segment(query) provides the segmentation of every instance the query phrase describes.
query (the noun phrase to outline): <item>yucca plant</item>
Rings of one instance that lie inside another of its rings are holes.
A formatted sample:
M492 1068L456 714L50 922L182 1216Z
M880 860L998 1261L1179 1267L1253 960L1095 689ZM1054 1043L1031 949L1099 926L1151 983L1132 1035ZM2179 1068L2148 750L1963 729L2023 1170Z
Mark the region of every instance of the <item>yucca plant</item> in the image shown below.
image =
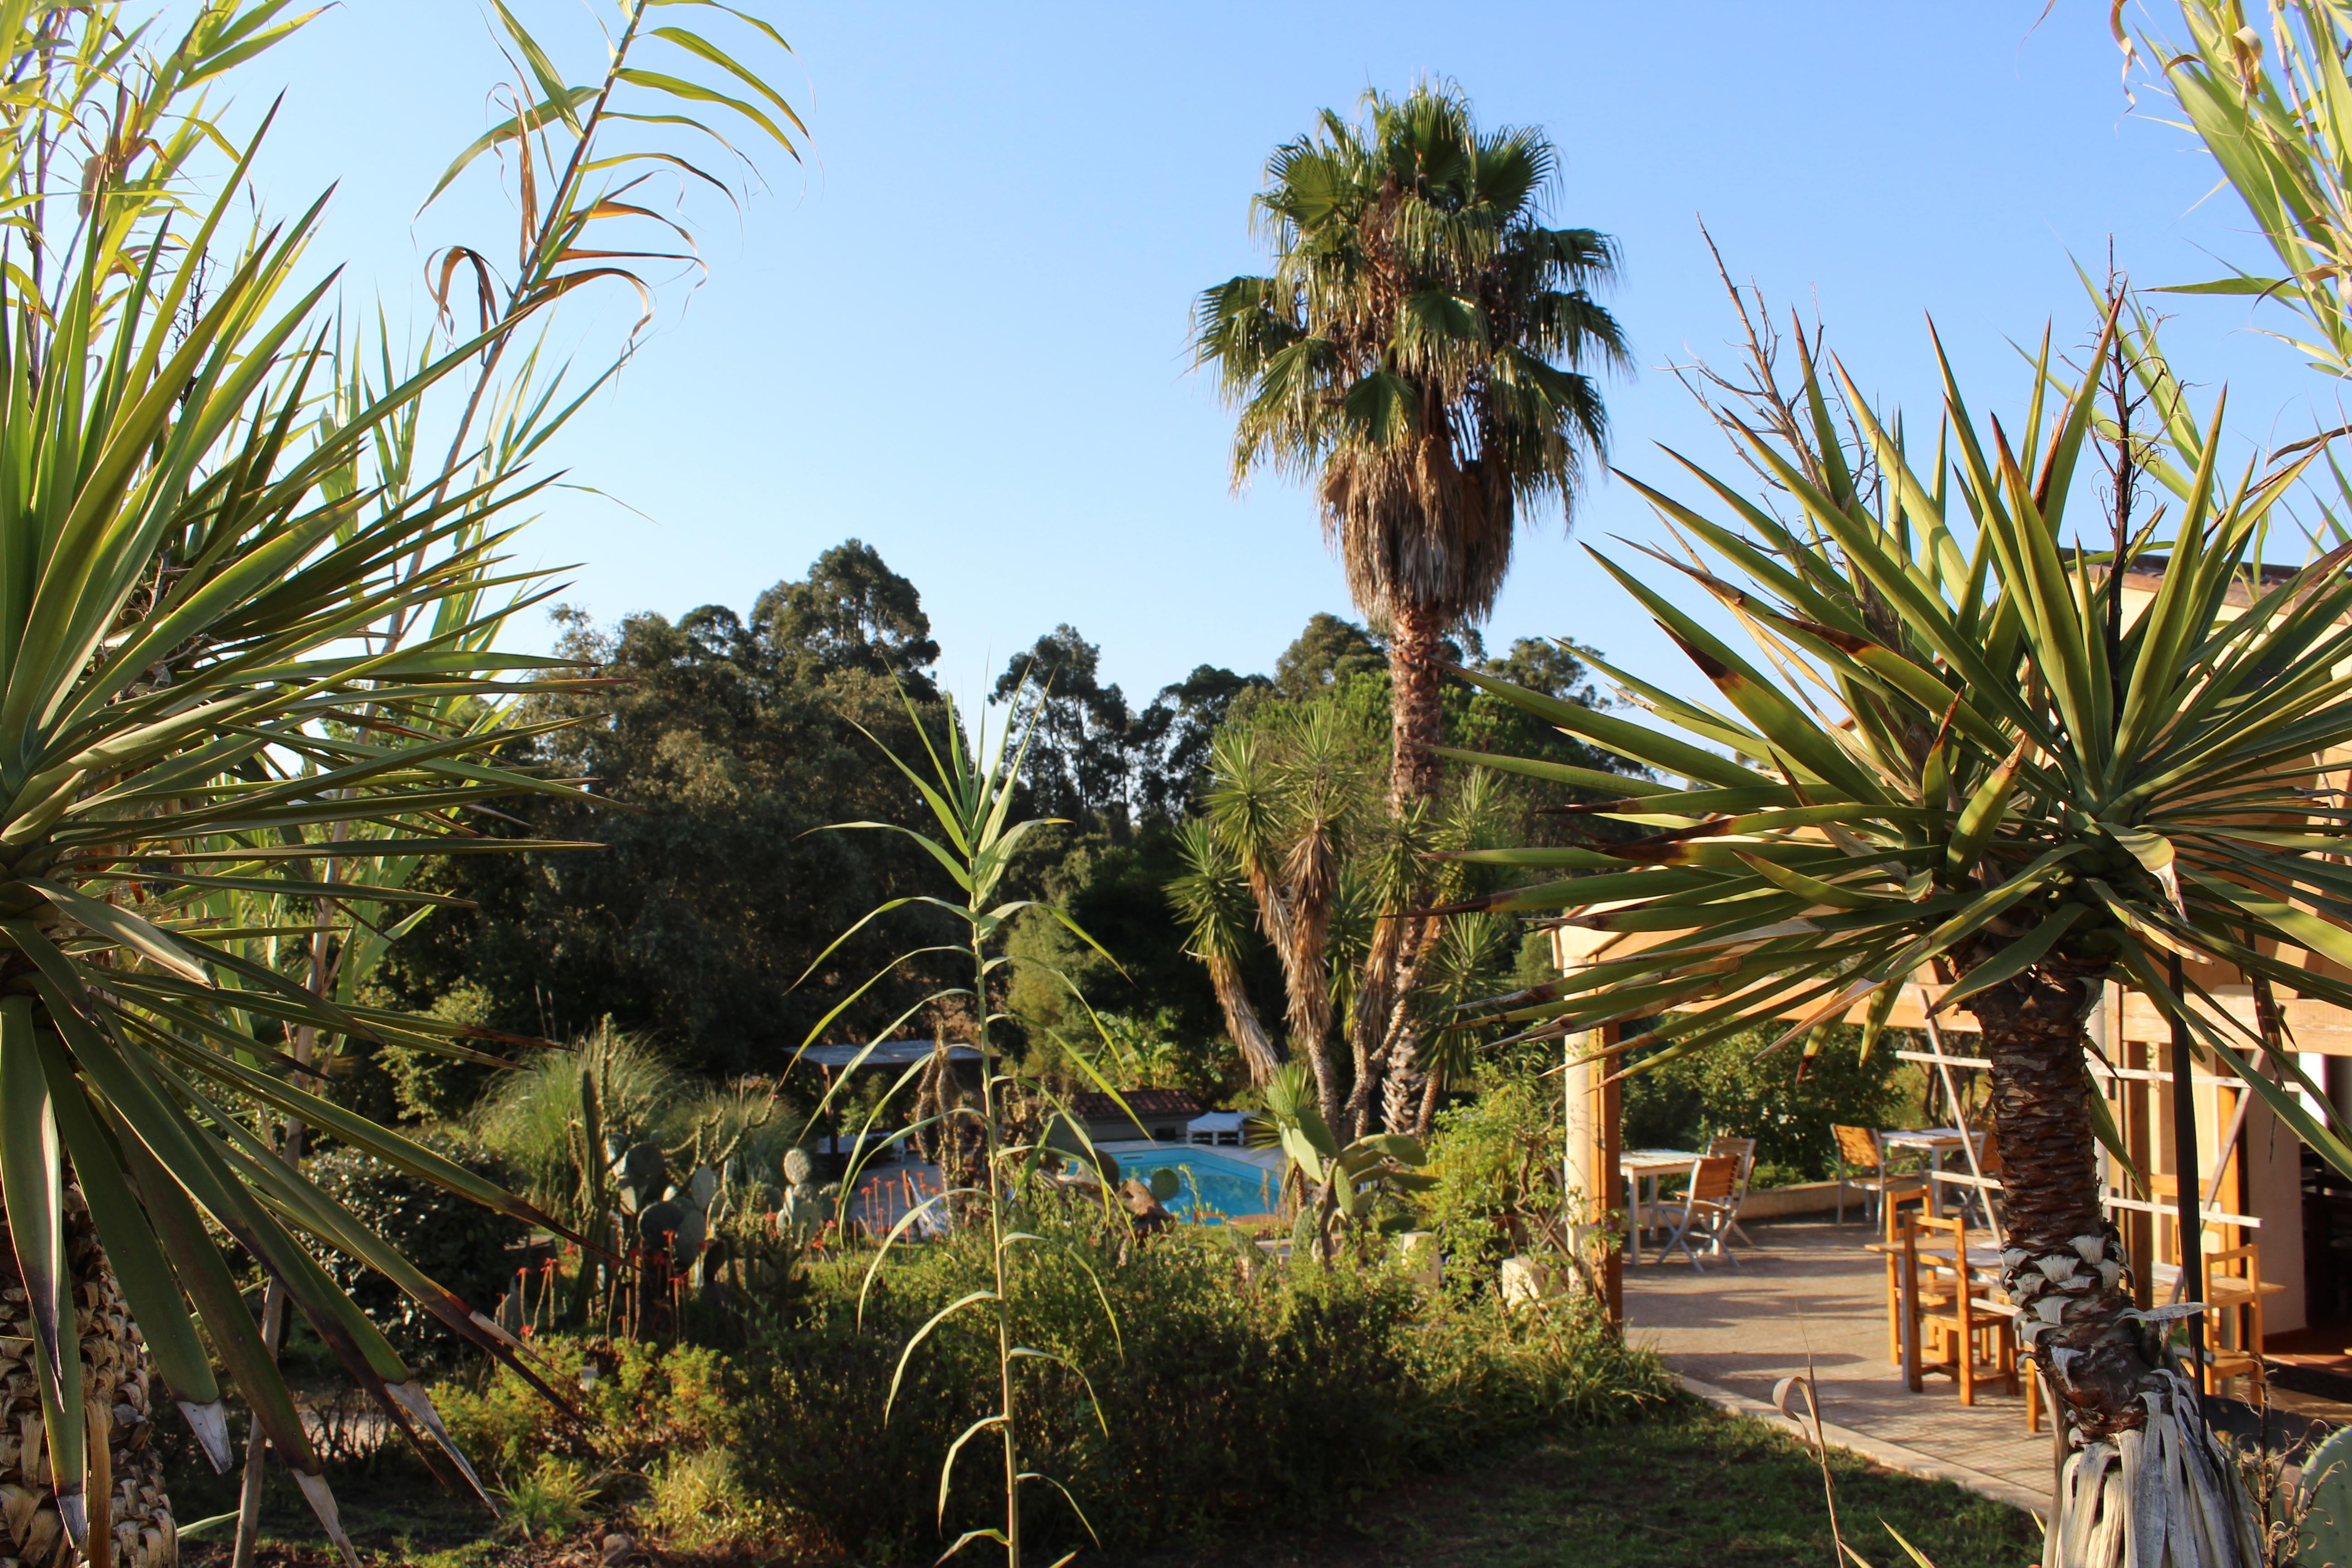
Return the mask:
M2118 43L2155 67L2158 89L2171 97L2254 219L2277 268L2167 289L2179 293L2239 295L2292 310L2303 323L2274 334L2306 355L2313 366L2336 376L2352 375L2352 74L2347 74L2346 48L2352 40L2352 14L2337 0L2272 0L2250 12L2242 0L2181 0L2188 45L2149 35L2136 42L2123 30L2120 9L2115 22Z
M2210 988L2241 973L2258 987L2352 1005L2352 986L2326 967L2352 960L2352 876L2337 861L2347 814L2318 776L2323 758L2352 742L2352 584L2340 550L2294 572L2259 569L2258 542L2307 457L2223 478L2218 406L2193 450L2175 453L2187 499L2153 522L2101 515L2083 467L2100 378L2045 407L2042 365L2021 437L1974 416L1945 367L1945 438L1923 465L1839 376L1863 447L1842 448L1815 367L1807 363L1795 445L1748 429L1744 454L1779 489L1760 501L1684 459L1717 515L1633 480L1686 548L1688 560L1603 564L1687 654L1722 700L1706 704L1612 671L1655 721L1595 712L1464 672L1506 699L1664 776L1636 786L1584 770L1465 752L1462 760L1617 795L1591 810L1651 830L1630 845L1471 852L1472 862L1581 873L1465 903L1637 935L1589 967L1508 999L1498 1016L1546 1035L1646 1020L1619 1048L1662 1062L1777 1016L1782 1044L1858 1007L1880 1026L1906 980L1949 981L1938 1006L1972 1012L1981 1030L2006 1182L2004 1282L2020 1309L2020 1340L2063 1405L2075 1444L2052 1522L2049 1564L2255 1561L2249 1511L2165 1342L2168 1320L2197 1307L2135 1309L2126 1255L2102 1210L2084 1020L2110 979L2135 988L2339 1168L2352 1171L2352 1151L2312 1114L2293 1051L2218 1003ZM1753 640L1743 654L1659 585L1675 572ZM2162 573L2151 602L2127 605L2117 559ZM2120 543L2091 552L2076 532Z
M461 1029L356 1005L325 970L436 900L403 885L417 855L547 847L484 837L466 818L489 800L564 788L500 760L527 731L497 721L503 700L560 683L555 661L494 652L489 633L534 590L499 565L535 441L496 448L477 464L464 430L499 398L496 360L523 321L577 285L616 275L578 245L589 223L648 215L605 190L589 144L617 89L747 107L729 95L633 67L518 113L469 152L575 132L551 245L528 290L464 339L374 383L339 379L335 326L318 313L331 281L297 282L318 211L245 237L227 232L250 145L210 206L194 202L188 159L226 138L190 94L300 24L282 0L220 0L167 52L149 50L116 5L0 5L0 47L16 87L0 103L0 212L12 258L0 269L0 1194L21 1289L24 1334L0 1342L11 1386L39 1405L42 1434L16 1449L32 1506L7 1510L18 1555L95 1542L96 1560L167 1557L154 1489L117 1461L118 1405L144 1415L147 1357L216 1466L231 1459L207 1340L334 1540L349 1551L309 1439L215 1238L236 1241L404 1432L429 1435L470 1478L408 1367L320 1268L309 1248L330 1246L383 1272L462 1337L510 1360L503 1336L310 1184L286 1156L307 1125L531 1225L550 1223L538 1210L315 1093L310 1046L349 1037L465 1053ZM459 442L432 484L397 484L384 456L415 438L421 400L473 369ZM742 68L684 27L644 31L741 78ZM552 68L502 11L536 76ZM632 39L651 3L623 6Z

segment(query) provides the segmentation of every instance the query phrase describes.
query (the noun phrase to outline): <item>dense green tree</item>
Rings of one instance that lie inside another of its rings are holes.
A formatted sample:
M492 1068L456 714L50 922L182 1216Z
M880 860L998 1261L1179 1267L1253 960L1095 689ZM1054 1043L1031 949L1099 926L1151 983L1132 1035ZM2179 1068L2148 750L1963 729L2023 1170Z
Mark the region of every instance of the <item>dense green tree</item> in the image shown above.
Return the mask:
M1153 707L1168 715L1160 728L1160 748L1158 763L1146 784L1147 803L1154 813L1164 817L1182 816L1204 786L1213 733L1246 694L1268 689L1272 683L1264 675L1239 675L1230 669L1203 664L1196 667L1185 679L1162 689Z
M1316 612L1299 635L1276 659L1273 685L1284 697L1301 698L1342 684L1357 675L1389 676L1390 666L1385 641L1360 626L1328 612Z
M1066 622L1010 659L992 692L992 701L1012 704L1011 722L1027 733L1022 779L1030 793L1032 811L1085 825L1100 824L1116 837L1124 837L1131 826L1141 788L1152 770L1164 721L1151 710L1146 718L1133 712L1118 684L1103 685L1098 679L1100 649Z
M858 668L897 679L921 701L935 698L928 670L940 655L913 584L889 569L877 549L853 538L820 555L804 581L780 583L761 595L753 605L750 634L776 658L794 652L813 660L823 674Z
M589 779L601 807L535 803L515 812L535 836L593 842L598 851L447 860L426 869L425 884L471 898L479 907L427 922L388 958L380 982L404 1005L445 1011L459 996L495 1028L562 1037L610 1014L619 1026L656 1036L689 1066L732 1072L779 1068L827 1006L878 963L881 949L854 941L797 990L802 971L861 912L919 884L920 854L892 835L811 833L841 820L914 821L921 802L857 727L901 751L919 750L899 688L929 693L933 645L913 586L855 541L821 557L805 581L780 584L759 598L749 627L727 606L704 605L673 621L642 613L607 629L568 616L562 649L615 684L590 698L540 699L532 717L585 720L541 741L541 759L562 774ZM841 1031L881 1026L919 991L919 974L873 994L841 1020Z

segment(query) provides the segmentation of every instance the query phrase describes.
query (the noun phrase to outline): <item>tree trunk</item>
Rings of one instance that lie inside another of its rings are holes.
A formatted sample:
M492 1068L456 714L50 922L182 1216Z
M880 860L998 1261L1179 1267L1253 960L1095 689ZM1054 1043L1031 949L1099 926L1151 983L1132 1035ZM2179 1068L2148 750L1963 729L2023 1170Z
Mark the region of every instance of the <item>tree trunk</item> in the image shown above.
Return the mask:
M1443 741L1442 691L1436 655L1445 623L1426 608L1399 605L1391 615L1389 653L1392 699L1392 752L1390 809L1401 818L1417 804L1435 798L1441 784L1440 760L1425 749ZM1366 1132L1376 1099L1387 1109L1381 1081L1420 955L1437 928L1430 921L1382 918L1368 954L1356 996L1351 1038L1355 1079L1341 1122L1343 1139Z
M2006 1246L2001 1257L2003 1284L2017 1305L2020 1353L2030 1352L2072 1444L2042 1558L2048 1568L2101 1568L2179 1560L2253 1568L2260 1561L2235 1469L2206 1427L2195 1392L2164 1349L2167 1321L2135 1310L2126 1253L2103 1213L2083 1029L2104 969L2053 961L2029 974L1979 994L1973 1005L1991 1066L1992 1111L2003 1170ZM2195 1537L2194 1555L2182 1549L2182 1537Z
M1423 607L1401 605L1392 612L1389 652L1392 688L1393 748L1391 784L1391 808L1402 815L1413 802L1435 797L1440 784L1440 760L1423 748L1443 742L1442 700L1437 648L1445 627L1437 616Z
M1416 1132L1425 1079L1418 1058L1418 1037L1409 1028L1395 1042L1383 1067L1384 1081L1382 1108L1383 1131L1391 1134L1412 1136Z
M1270 1039L1248 994L1236 963L1230 955L1212 953L1206 961L1209 973L1229 1035L1244 1060L1254 1087L1262 1088L1270 1081L1280 1064L1280 1053Z
M93 1439L103 1429L106 1443L90 1442L85 1496L93 1539L105 1531L111 1549L93 1552L88 1561L125 1568L165 1568L177 1562L177 1540L151 1424L154 1388L143 1343L124 1303L79 1189L66 1188L67 1253L74 1281L84 1386ZM30 1564L62 1564L73 1559L56 1507L32 1362L30 1329L13 1254L0 1246L0 1277L13 1299L0 1299L0 1373L5 1373L5 1393L0 1393L0 1487L25 1499L10 1502L0 1523L0 1554Z

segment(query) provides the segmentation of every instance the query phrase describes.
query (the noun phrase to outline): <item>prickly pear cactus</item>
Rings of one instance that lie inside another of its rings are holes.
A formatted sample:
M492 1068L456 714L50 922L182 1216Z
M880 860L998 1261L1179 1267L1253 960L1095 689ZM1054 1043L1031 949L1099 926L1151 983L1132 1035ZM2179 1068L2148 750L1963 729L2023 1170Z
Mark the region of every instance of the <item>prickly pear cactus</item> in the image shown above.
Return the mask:
M788 1187L797 1187L813 1183L815 1166L807 1152L801 1148L793 1148L784 1154L782 1163L783 1175Z
M2352 1565L2352 1426L2337 1430L2303 1463L2301 1491L2309 1510L2304 1523L2295 1562L2318 1567L2325 1564Z

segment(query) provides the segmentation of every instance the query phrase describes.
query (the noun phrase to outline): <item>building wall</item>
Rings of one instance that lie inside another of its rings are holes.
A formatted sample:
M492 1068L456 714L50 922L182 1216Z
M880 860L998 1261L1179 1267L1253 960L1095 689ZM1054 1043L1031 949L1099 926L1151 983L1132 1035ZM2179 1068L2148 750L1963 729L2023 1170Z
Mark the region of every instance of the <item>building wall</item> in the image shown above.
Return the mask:
M2285 1284L2287 1289L2264 1300L2265 1333L2277 1334L2306 1327L2300 1141L2263 1103L2251 1107L2241 1144L2247 1170L2247 1213L2263 1218L2263 1226L2247 1238L2260 1244L2263 1279Z

